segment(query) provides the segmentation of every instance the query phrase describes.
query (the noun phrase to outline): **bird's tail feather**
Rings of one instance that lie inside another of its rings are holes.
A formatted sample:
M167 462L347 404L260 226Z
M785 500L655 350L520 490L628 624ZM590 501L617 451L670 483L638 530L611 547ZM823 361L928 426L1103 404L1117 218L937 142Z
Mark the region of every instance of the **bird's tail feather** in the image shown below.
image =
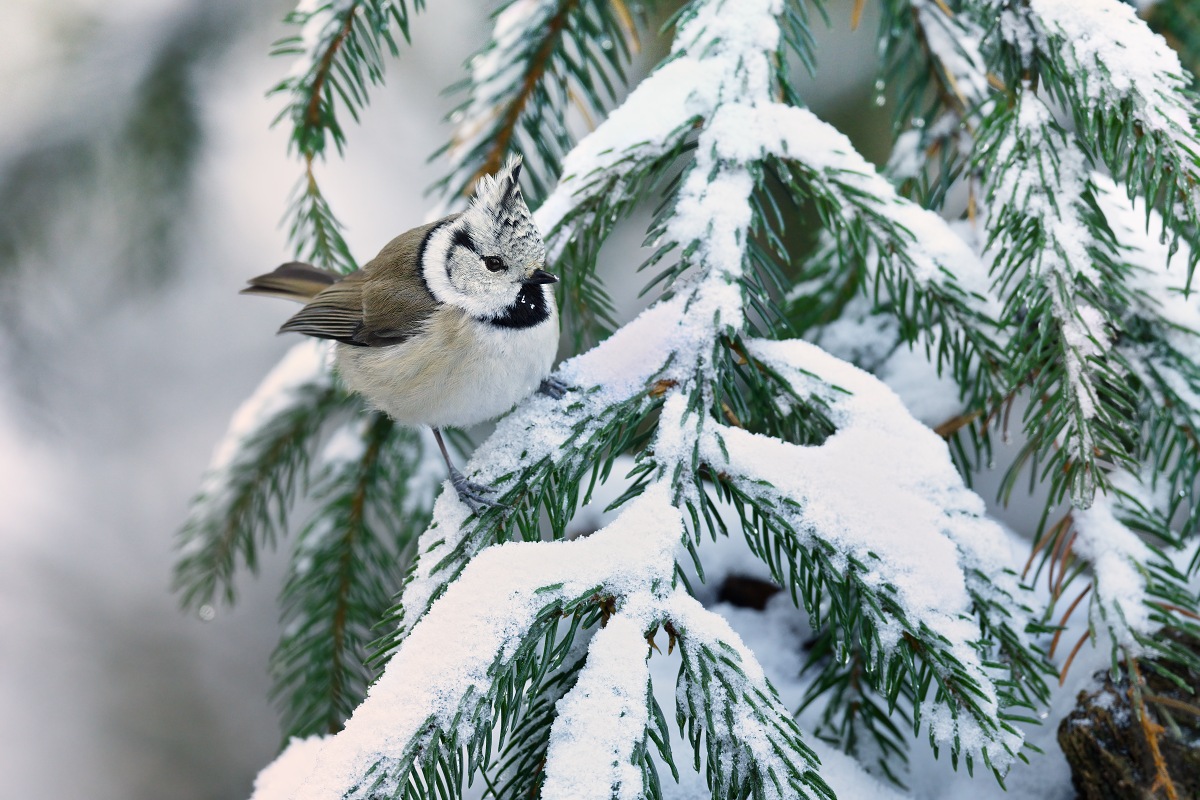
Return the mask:
M337 273L302 262L288 262L269 273L250 279L247 287L241 290L242 294L276 297L301 302L307 302L318 293L344 276Z

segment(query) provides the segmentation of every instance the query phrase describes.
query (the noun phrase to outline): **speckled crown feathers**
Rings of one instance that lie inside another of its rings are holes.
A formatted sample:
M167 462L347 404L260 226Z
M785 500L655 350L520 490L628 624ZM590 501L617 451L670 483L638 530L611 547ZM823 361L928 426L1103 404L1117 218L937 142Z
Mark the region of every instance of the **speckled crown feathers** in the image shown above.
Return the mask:
M518 182L522 161L520 156L512 155L495 175L484 175L476 185L476 190L466 214L473 237L478 241L491 241L499 245L508 257L531 268L543 266L545 259L545 246L523 197Z

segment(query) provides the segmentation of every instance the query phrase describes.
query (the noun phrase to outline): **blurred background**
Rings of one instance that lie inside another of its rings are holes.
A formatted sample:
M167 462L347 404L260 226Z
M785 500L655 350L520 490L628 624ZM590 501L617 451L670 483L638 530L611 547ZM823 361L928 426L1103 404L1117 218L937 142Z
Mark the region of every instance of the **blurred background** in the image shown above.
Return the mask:
M291 3L230 0L0 0L0 503L0 796L0 800L47 796L101 800L181 800L247 797L254 774L276 754L281 738L268 697L267 658L277 639L275 597L282 565L267 559L258 578L241 580L239 602L207 621L182 613L169 590L175 533L228 417L291 343L272 334L289 310L280 304L237 297L244 280L291 258L280 222L301 167L287 156L287 129L270 127L282 103L265 95L291 65L267 55ZM426 159L449 135L443 119L457 102L440 91L463 76L462 63L485 42L493 4L482 0L437 0L414 20L413 36L359 125L349 127L347 156L322 165L319 178L357 258L365 261L395 234L422 221L433 202L423 191L443 173ZM831 28L819 30L820 73L801 85L813 110L846 131L876 164L886 158L890 114L876 104L873 3L856 32L850 31L851 0L828 3ZM639 277L611 287L628 305L642 285ZM632 247L642 236L634 229L618 246Z

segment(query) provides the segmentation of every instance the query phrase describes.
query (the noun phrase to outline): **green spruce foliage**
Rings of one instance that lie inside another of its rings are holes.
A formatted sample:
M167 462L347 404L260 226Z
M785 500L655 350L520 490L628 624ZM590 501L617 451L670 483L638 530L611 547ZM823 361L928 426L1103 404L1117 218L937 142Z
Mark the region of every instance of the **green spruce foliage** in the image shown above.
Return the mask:
M1037 758L1023 740L1087 640L1111 651L1112 669L1139 683L1138 664L1200 668L1162 629L1198 631L1196 602L1200 399L1200 313L1189 287L1200 256L1200 110L1181 60L1118 0L885 0L879 37L881 86L893 98L895 149L885 169L867 163L846 137L806 109L788 70L820 63L813 36L825 9L805 0L697 0L633 4L620 0L510 0L496 11L492 34L467 64L435 194L451 210L513 150L525 155L527 190L557 273L569 359L555 373L569 391L523 402L474 451L467 474L494 487L500 505L475 514L438 488L443 469L423 437L363 408L330 375L323 345L301 344L240 411L184 526L176 585L189 608L234 599L234 576L289 534L295 538L281 600L284 634L271 664L286 737L329 733L317 762L296 743L281 755L294 773L321 769L320 780L286 788L266 771L255 797L456 798L477 779L493 797L553 796L596 786L616 797L662 797L686 769L701 773L714 798L835 797L808 737L834 744L876 775L903 787L918 738L957 767L1002 779L1016 761ZM339 115L358 116L403 40L419 35L420 0L303 2L278 53L294 59L282 117L305 171L288 216L296 256L341 271L357 265L314 178L314 163L347 140ZM720 566L715 542L740 539L810 625L800 696L786 702L735 633L694 598ZM623 327L606 289L601 245L643 204L652 208L643 273L651 308ZM1001 502L1029 488L1045 507L1023 563L1009 560L1006 536L966 486L983 463L1004 471ZM649 669L663 639L681 658L674 708L661 707ZM571 541L579 511L597 497L613 498L601 530ZM896 375L913 360L946 397L905 394ZM631 55L657 36L669 54L631 86ZM1188 4L1163 2L1151 14L1156 27L1178 32ZM1170 708L1139 704L1146 732L1169 730ZM794 232L807 219L820 229L803 247ZM1195 47L1176 32L1185 64L1195 64ZM292 531L287 515L296 507L310 516Z

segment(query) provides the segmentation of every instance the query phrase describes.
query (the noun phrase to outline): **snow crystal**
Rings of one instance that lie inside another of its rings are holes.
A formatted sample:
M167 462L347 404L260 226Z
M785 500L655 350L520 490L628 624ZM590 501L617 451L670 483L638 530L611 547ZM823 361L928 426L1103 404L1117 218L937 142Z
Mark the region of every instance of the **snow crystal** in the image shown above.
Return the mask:
M999 164L1008 163L1018 145L1023 148L1023 154L1016 156L1014 166L1000 175L989 176L996 184L995 193L1004 203L1025 216L1039 220L1046 232L1046 237L1061 256L1049 255L1049 267L1062 275L1070 285L1078 275L1098 286L1099 277L1086 250L1090 237L1080 215L1078 206L1084 193L1088 171L1085 156L1061 131L1043 102L1027 90L1023 93L1019 104L1014 135L1005 138L996 159ZM1054 166L1052 174L1046 176L1037 164L1044 160L1051 160ZM1052 178L1053 190L1047 190L1047 182Z
M701 421L693 416L691 424L688 424L687 398L681 393L671 392L664 402L654 443L654 452L656 460L662 464L690 463L695 438L694 432Z
M567 382L589 387L598 387L600 396L592 401L603 404L620 402L645 388L646 382L661 369L674 352L689 353L694 346L692 340L693 328L688 324L684 298L674 298L648 308L598 346L564 363L559 373Z
M667 239L681 243L698 243L701 249L700 256L705 267L726 279L740 278L751 214L749 200L755 184L747 169L723 168L714 177L706 168L713 162L701 156L681 187L673 215L667 227ZM721 141L721 134L710 126L702 136L699 147L702 152L709 145ZM740 301L739 310L734 319L722 321L736 325L741 324ZM719 111L714 123L726 113L726 107Z
M617 615L593 637L586 663L575 685L557 705L557 716L551 729L545 767L545 781L540 795L557 800L590 800L603 797L618 800L636 800L643 797L641 769L632 759L635 746L641 742L648 722L647 695L649 676L647 661L649 650L641 622L624 615Z

